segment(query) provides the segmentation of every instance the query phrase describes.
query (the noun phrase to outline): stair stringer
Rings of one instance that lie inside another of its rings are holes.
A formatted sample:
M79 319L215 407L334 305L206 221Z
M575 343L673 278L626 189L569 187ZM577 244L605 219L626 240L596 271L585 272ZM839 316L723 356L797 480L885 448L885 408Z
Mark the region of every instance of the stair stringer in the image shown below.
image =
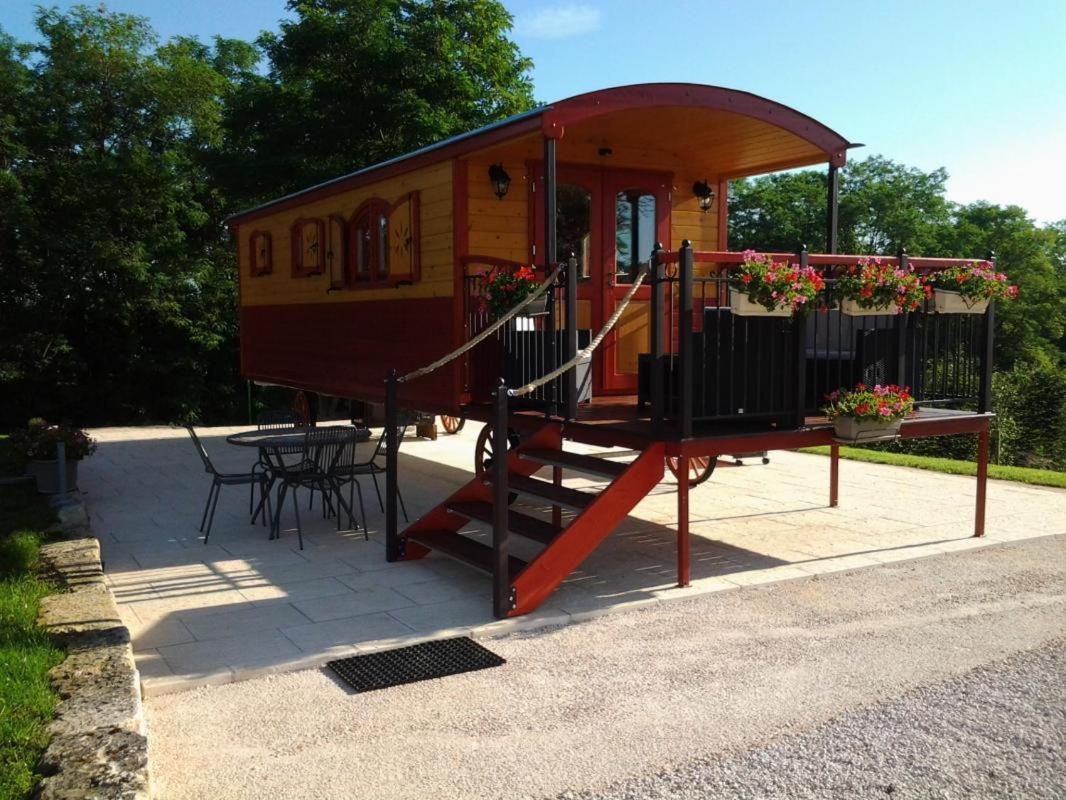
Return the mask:
M436 531L450 531L456 534L470 522L468 518L449 512L447 506L454 503L479 501L493 503L492 486L485 483L485 475L473 477L470 481L425 514L407 526L400 535L404 544L402 560L416 560L428 554L429 549L417 543L406 541L409 533ZM520 446L508 452L508 466L510 474L533 475L542 465L520 459L516 455L524 447L551 449L561 449L563 440L557 424L546 424L522 442Z
M630 512L662 479L664 474L665 446L660 442L651 444L630 465L626 472L607 486L583 512L573 519L570 524L512 581L517 603L507 616L519 616L535 610L557 587L566 577L584 561Z

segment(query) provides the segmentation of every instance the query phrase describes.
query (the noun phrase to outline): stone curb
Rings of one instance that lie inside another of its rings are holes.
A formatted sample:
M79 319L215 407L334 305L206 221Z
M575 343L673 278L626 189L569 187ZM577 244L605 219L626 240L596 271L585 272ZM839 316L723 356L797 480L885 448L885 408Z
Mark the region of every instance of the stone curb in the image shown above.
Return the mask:
M76 492L53 503L60 522L50 533L60 539L42 547L40 556L45 571L67 591L43 598L37 620L56 645L65 649L68 657L48 674L59 699L54 721L49 725L50 743L40 762L43 778L33 796L39 800L70 800L74 798L100 800L147 800L151 795L147 743L138 672L134 661L129 630L122 622L115 601L105 582L98 541L92 535L85 507Z

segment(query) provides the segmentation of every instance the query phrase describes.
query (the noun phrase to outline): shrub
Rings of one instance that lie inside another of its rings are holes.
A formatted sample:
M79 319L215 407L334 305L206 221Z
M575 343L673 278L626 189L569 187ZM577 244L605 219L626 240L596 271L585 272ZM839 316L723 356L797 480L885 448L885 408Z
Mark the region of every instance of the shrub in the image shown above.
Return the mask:
M56 444L61 443L65 444L67 459L80 459L91 455L96 450L96 443L85 431L62 424L51 425L41 418L34 418L28 421L26 428L17 430L10 436L10 443L19 457L30 460L50 460L56 458Z

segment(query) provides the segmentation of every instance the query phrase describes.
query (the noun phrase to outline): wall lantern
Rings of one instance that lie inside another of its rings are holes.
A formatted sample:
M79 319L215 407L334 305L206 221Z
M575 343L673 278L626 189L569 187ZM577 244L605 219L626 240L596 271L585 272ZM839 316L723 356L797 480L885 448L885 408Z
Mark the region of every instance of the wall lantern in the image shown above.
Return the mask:
M697 197L700 210L706 214L711 208L715 197L715 193L706 180L698 181L693 184L693 194Z
M493 186L494 192L498 199L502 200L509 190L511 179L501 163L490 165L488 172L488 176Z

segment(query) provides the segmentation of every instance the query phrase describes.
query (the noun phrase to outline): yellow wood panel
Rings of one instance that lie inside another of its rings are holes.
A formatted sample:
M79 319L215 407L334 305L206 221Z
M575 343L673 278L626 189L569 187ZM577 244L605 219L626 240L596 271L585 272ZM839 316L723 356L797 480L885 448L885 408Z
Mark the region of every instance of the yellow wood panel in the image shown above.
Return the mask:
M616 372L628 375L637 374L638 354L650 352L650 304L646 301L633 300L622 314L616 326L615 367Z
M468 199L468 254L500 258L526 263L533 260L529 245L528 201L529 191L529 178L523 159L474 157L467 166ZM495 197L494 188L488 178L489 167L495 163L501 163L511 179L509 190L502 199Z
M243 305L361 301L362 300L452 296L454 287L452 241L452 168L450 160L326 198L314 200L241 225L238 230L238 255L240 267L241 301ZM421 279L413 285L393 288L342 290L327 293L329 279L327 275L293 278L291 274L291 225L298 218L327 218L336 213L347 220L364 201L375 196L392 203L412 191L419 192L420 209L418 222L420 235ZM266 231L272 236L273 270L270 275L250 278L248 239L253 231Z

